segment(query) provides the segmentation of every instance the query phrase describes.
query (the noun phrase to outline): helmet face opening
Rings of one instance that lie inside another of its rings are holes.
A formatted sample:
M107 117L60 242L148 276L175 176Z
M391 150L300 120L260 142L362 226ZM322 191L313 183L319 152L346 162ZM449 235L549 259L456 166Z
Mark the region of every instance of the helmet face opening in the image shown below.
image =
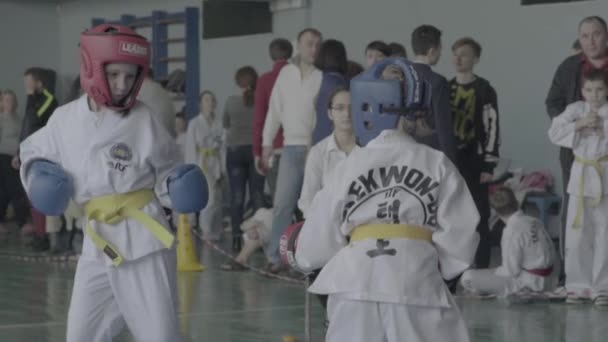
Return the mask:
M110 107L123 108L129 103L135 100L137 96L133 96L137 85L137 80L142 76L142 70L141 66L135 65L135 73L133 74L129 71L119 67L117 71L116 64L125 64L123 63L116 63L112 62L104 65L105 75L105 86L111 98L110 103ZM120 78L129 78L130 76L134 80L120 80ZM125 92L125 86L123 83L127 83L128 88ZM108 70L110 66L114 70ZM115 84L117 83L121 83L120 85Z
M80 44L81 66L80 76L82 89L97 103L117 111L127 111L135 104L137 96L149 67L150 59L150 46L147 40L126 26L102 24L81 34ZM135 79L129 89L119 101L115 100L116 87L108 79L107 66L112 64L131 64L137 67Z

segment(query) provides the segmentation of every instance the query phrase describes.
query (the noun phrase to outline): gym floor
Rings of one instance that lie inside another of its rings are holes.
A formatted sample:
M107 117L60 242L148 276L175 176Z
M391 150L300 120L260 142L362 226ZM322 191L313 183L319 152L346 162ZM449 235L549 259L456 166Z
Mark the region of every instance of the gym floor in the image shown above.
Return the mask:
M304 327L304 288L298 285L268 278L250 271L242 272L226 272L217 268L226 259L208 248L203 248L201 259L207 268L203 273L180 273L178 283L180 294L180 315L181 327L187 341L244 342L280 342L285 335L295 335L298 341L303 341ZM66 320L75 266L73 262L24 261L15 257L25 253L18 245L18 241L10 239L0 244L0 341L15 342L56 342L65 341ZM599 310L590 305L578 306L569 306L565 304L510 304L500 301L457 298L470 330L472 342L500 341L541 342L545 341L592 342L604 342L608 333L608 311ZM317 300L312 297L312 342L322 341L324 316ZM126 330L115 340L121 342L134 341ZM257 255L253 264L263 264L263 255Z

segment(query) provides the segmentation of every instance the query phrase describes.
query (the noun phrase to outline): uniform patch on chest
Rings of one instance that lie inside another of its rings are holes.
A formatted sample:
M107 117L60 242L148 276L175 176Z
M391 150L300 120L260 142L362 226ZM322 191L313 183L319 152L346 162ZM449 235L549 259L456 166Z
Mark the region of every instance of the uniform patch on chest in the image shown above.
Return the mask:
M113 159L107 162L110 168L118 171L123 172L130 166L130 163L133 158L133 154L130 147L124 143L117 143L111 147L110 152L110 157Z

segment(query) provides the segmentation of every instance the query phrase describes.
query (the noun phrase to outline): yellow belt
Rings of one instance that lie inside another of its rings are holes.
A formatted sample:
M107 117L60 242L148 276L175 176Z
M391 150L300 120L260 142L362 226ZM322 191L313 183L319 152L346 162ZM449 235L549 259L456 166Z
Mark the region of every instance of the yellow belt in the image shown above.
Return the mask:
M585 166L593 167L593 168L598 175L600 182L599 187L600 195L593 199L592 206L598 206L602 198L603 189L602 178L602 171L600 163L608 161L608 155L597 159L586 159L575 155L575 161ZM573 225L574 228L581 228L581 220L584 210L584 197L585 175L585 171L583 168L579 182L579 190L577 208Z
M166 228L144 212L140 210L142 208L153 200L155 196L154 192L150 190L141 190L129 193L112 195L95 198L86 203L85 207L86 221L87 219L86 230L87 234L99 250L103 251L112 261L115 266L119 266L123 262L123 258L120 254L117 249L95 232L90 225L91 220L102 223L112 225L116 224L128 218L132 219L140 223L146 228L168 249L173 245L174 237Z
M423 227L411 225L389 224L370 224L357 227L352 231L350 241L358 241L366 239L381 239L404 238L427 241L431 242L433 232Z
M208 148L198 147L197 152L202 155L202 162L200 166L204 173L206 174L207 172L207 159L211 157L214 157L218 155L218 153L217 149L212 148Z

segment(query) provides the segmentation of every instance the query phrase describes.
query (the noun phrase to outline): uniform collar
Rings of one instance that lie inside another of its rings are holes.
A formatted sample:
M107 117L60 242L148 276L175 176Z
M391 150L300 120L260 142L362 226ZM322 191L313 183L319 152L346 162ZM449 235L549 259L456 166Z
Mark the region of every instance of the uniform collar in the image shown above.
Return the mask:
M509 217L505 222L506 226L509 226L515 222L515 221L524 216L524 215L523 211L519 210L518 210Z
M337 141L335 134L336 133L332 133L328 138L328 139L326 147L327 152L331 152L335 151L345 153L345 152L341 150L338 146ZM359 148L359 145L356 141L353 151L358 148Z
M371 140L368 144L368 146L372 146L388 144L393 143L415 143L415 140L411 136L404 132L400 129L391 129L389 130L385 130L380 133L377 137Z

